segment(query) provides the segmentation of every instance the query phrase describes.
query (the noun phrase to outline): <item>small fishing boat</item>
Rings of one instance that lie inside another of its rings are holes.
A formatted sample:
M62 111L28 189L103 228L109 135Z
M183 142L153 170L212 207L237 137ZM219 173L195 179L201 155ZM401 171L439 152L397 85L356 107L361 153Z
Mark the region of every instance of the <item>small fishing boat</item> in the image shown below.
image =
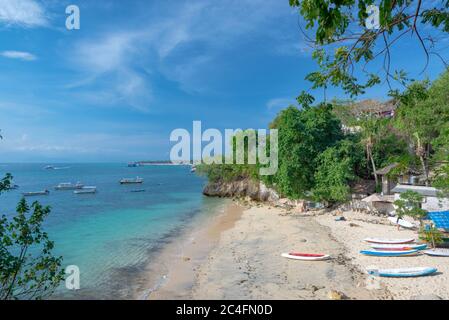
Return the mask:
M366 242L380 244L403 244L410 243L414 242L415 239L414 238L396 239L391 239L373 238L367 238L363 240Z
M376 276L385 277L417 277L431 275L438 271L436 268L426 267L418 267L414 268L408 268L386 269L367 269L368 274Z
M145 179L138 177L134 178L124 178L120 180L120 184L141 184L145 181L143 180Z
M402 227L408 229L412 229L416 227L413 223L410 222L402 219L398 219L397 217L389 217L388 219L392 224L401 226Z
M423 251L426 254L430 256L441 257L449 257L449 249L441 248L436 248L438 249L434 249Z
M78 182L76 184L70 183L59 183L55 188L55 190L74 190L81 189L85 186L82 183Z
M192 166L190 171L191 173L195 173L197 169L196 166Z
M94 186L85 186L78 190L76 190L75 189L74 194L95 194L97 192L97 188Z
M370 256L387 257L393 257L410 256L415 255L420 251L415 249L413 250L393 251L388 251L390 250L385 251L373 250L363 250L359 253Z
M27 192L23 193L23 196L27 197L32 196L38 196L49 195L50 193L50 191L48 190L43 190L45 191L31 192Z
M372 248L376 250L383 251L398 251L415 250L413 249L419 250L423 250L427 248L427 244L372 244L371 247Z
M329 255L321 254L316 254L300 253L293 252L289 253L282 253L281 256L290 259L298 260L311 261L317 261L326 260L330 258L330 256Z
M145 189L142 189L138 190L132 190L129 192L135 193L139 193L146 192L146 190Z

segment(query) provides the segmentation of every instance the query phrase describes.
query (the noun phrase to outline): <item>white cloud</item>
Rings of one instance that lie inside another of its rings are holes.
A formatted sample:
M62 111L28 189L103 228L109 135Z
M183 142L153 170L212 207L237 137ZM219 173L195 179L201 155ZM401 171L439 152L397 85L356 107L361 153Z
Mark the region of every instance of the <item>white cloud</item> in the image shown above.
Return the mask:
M158 72L168 80L176 82L182 90L191 93L215 92L214 84L221 82L218 77L219 69L223 67L220 59L231 50L247 43L256 37L260 37L267 45L264 49L277 53L276 48L282 43L290 41L268 31L278 25L289 9L288 3L281 3L277 0L230 0L226 2L190 0L183 2L160 4L147 11L152 13L146 17L146 25L139 28L127 28L122 26L119 31L113 30L79 42L70 47L73 66L82 71L79 79L66 86L67 89L82 89L78 96L87 95L100 103L128 105L142 111L151 109L153 90L148 73ZM287 29L287 23L282 30ZM268 45L269 41L275 44Z
M0 0L0 23L13 26L32 27L37 27L44 26L48 25L48 20L44 9L40 3L34 0Z
M36 56L28 52L16 51L4 51L0 53L0 55L6 58L23 60L26 61L32 61L37 59Z

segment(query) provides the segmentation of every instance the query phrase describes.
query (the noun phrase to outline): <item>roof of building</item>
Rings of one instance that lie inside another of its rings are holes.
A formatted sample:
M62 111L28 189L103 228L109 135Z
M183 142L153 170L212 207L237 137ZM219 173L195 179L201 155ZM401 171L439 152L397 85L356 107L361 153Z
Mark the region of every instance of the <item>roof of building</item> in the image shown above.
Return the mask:
M397 105L398 105L396 101L392 99L388 101L384 102L372 99L366 99L368 100L364 100L354 103L353 108L353 112L357 114L366 113L370 113L381 114L386 112L390 112L394 111L397 107Z
M418 193L424 196L437 197L438 195L438 191L436 188L423 186L407 185L402 185L398 184L396 187L391 190L394 193L403 193L409 191L413 191Z

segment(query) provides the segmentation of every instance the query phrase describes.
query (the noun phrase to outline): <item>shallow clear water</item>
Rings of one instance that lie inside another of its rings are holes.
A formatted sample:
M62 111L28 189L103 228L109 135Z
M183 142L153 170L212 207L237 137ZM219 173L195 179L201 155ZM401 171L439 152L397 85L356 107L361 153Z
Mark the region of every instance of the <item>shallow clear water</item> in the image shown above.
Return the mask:
M152 166L129 168L124 164L70 164L56 165L60 170L43 170L44 164L2 164L0 168L0 177L9 172L13 174L15 184L20 185L19 189L0 195L0 213L11 216L23 192L49 190L51 195L26 198L30 202L37 200L52 207L51 213L45 223L45 229L56 243L55 253L64 257L63 266L77 265L81 272L81 290L75 292L66 290L62 285L56 296L66 298L130 298L130 288L135 277L151 259L154 253L166 244L194 219L214 214L221 200L205 198L201 192L205 180L190 173L190 167L178 166ZM98 193L94 195L76 195L71 191L55 191L54 186L62 182L78 182L98 187ZM135 178L137 176L145 179L144 185L121 185L117 182L122 178ZM131 193L137 189L146 189L141 193Z

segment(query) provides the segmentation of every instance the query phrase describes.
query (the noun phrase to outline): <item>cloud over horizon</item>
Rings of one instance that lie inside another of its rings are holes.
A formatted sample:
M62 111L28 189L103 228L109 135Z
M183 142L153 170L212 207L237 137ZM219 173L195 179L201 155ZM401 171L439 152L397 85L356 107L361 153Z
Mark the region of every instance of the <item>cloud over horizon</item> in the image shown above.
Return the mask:
M40 27L47 26L49 22L48 18L44 9L40 2L33 0L0 0L0 23L6 24L8 26L16 26L28 28L36 27Z

